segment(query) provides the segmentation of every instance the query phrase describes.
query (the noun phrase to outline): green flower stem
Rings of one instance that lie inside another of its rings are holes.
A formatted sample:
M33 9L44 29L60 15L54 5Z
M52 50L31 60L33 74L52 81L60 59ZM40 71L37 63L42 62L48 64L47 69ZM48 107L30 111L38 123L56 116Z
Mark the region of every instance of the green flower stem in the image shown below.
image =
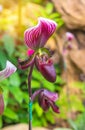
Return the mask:
M66 60L64 56L63 58L63 62L64 70L66 74L66 77L65 75L67 86L66 84L67 88L66 87L67 90L66 92L67 96L68 108L68 112L71 108L71 104L70 97L69 89L68 80L68 70Z
M29 74L28 77L28 86L29 100L29 126L28 130L32 130L32 94L31 81L32 75L34 64L35 63L33 63L30 68Z

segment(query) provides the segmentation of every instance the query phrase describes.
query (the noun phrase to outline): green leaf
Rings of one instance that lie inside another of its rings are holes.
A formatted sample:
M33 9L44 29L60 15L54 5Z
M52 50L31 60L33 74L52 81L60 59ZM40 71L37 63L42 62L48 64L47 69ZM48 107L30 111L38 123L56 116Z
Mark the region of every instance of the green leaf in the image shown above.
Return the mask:
M70 96L70 100L72 103L72 108L77 111L78 109L78 111L82 111L83 112L85 108L84 107L82 101L81 103L81 99L79 99L79 96L73 94Z
M6 65L6 61L7 59L5 54L1 49L0 51L0 68L4 69Z
M12 74L9 79L11 81L9 81L12 86L14 86L19 87L20 85L20 78L17 72L13 74Z
M10 87L9 85L9 89L10 91L13 95L17 102L21 104L23 100L23 93L20 89L19 87L13 87L15 86Z
M3 124L2 120L2 116L0 116L0 129L1 129Z
M74 130L78 130L77 125L70 119L68 119L68 121L71 126Z
M48 15L49 14L53 11L53 4L50 2L49 2L46 7L46 11Z
M50 16L51 19L60 17L60 14L58 13L52 13Z
M54 91L55 89L55 88L54 84L49 82L45 80L42 82L43 86L44 87L51 91Z
M14 39L9 35L5 34L2 39L2 40L4 44L5 49L7 52L10 57L13 53L15 48L15 46Z
M72 85L73 86L77 87L82 90L85 91L85 82L76 81L78 82L73 82Z
M47 111L45 117L46 115L46 120L52 124L56 123L55 122L55 119L53 113L51 112L49 111L51 110ZM49 117L50 117L50 118L49 119Z
M35 103L34 107L33 105L33 110L34 108L37 113L39 117L41 117L43 113L43 112L42 108L37 104L39 103Z
M7 106L8 102L9 95L9 91L8 86L4 86L3 89L4 101L5 106Z
M39 80L39 82L44 80L43 79L43 78L39 72L35 69L33 71L33 78Z
M6 108L3 115L13 120L18 120L18 115L13 111L9 108Z
M32 88L39 88L40 86L40 82L36 80L32 80Z
M57 78L56 83L61 84L65 83L64 82L60 76L57 76Z

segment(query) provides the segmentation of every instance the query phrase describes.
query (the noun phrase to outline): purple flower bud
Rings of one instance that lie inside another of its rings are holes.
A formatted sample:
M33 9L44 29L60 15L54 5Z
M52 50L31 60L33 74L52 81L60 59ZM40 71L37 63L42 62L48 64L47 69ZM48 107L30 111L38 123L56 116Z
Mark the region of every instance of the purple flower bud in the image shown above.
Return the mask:
M30 28L25 31L24 36L25 42L28 47L32 49L37 49L43 47L52 34L55 32L57 24L52 20L51 20L44 18L40 17L38 20L38 24L35 26Z
M0 114L1 116L4 110L4 102L2 93L0 93Z
M44 90L40 92L38 97L39 105L41 106L44 111L46 111L51 107L52 108L54 112L59 113L59 109L58 106L55 105L55 102L58 98L58 94L53 92L47 91L49 90L44 89Z
M0 71L0 80L2 80L8 77L13 73L15 72L17 68L10 62L8 61L7 60L6 67L4 70Z
M39 58L38 56L36 59L36 66L45 79L49 81L50 82L55 82L56 80L56 73L55 69L53 65L53 63L51 59L46 59L45 57L41 58L42 57Z
M74 39L74 35L72 33L68 32L66 32L66 35L67 41L72 41Z

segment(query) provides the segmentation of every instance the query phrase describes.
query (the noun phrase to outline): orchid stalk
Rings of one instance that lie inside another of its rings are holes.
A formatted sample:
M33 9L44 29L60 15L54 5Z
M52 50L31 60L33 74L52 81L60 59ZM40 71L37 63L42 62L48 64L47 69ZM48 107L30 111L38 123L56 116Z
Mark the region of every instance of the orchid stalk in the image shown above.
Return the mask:
M0 81L4 80L5 79L15 72L17 69L15 66L16 65L14 65L9 61L7 61L6 64L6 68L1 71L0 72ZM4 105L3 92L1 87L0 90L0 115L2 115L4 111Z
M69 51L71 51L73 47L72 44L73 38L74 40L74 35L70 32L66 32L65 37L65 39L62 52L63 58L63 64L64 70L66 74L65 76L67 84L67 100L69 107L68 105L68 109L71 108L70 100L69 95L69 91L68 78L68 68L67 59Z
M38 101L41 108L45 111L47 111L50 107L51 106L54 112L59 113L59 109L58 106L55 105L55 102L58 98L58 94L51 92L42 88L38 90L33 93L32 92L31 79L32 81L32 74L34 66L35 64L35 66L40 73L41 73L44 78L50 82L55 82L56 80L56 72L54 67L53 62L51 58L50 51L46 48L44 46L49 38L51 37L56 30L56 28L57 24L52 20L48 20L50 19L40 17L38 20L38 24L37 25L26 30L24 34L24 38L26 46L30 48L27 52L28 57L29 58L23 61L19 59L18 64L19 62L19 68L23 70L23 69L27 69L29 67L30 71L29 69L28 81L28 85L29 101L29 130L32 130L32 105L34 100L38 95Z

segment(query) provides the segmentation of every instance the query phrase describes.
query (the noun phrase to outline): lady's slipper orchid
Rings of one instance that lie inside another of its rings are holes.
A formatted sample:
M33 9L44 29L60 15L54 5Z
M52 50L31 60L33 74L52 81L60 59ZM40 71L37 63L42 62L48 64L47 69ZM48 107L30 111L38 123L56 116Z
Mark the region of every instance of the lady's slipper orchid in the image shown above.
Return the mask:
M72 42L74 38L74 35L72 33L68 32L66 32L64 45L63 48L63 54L66 55L67 55L69 50L72 50L73 46L72 47Z
M10 62L8 61L7 60L6 67L4 70L0 71L0 81L8 77L13 73L15 72L17 68ZM4 106L3 93L0 87L0 116L2 114L4 110Z
M49 50L45 48L43 48L47 41L54 32L55 32L57 24L52 20L47 19L45 18L41 18L41 16L38 20L38 25L28 29L25 31L24 36L25 44L30 48L31 48L27 53L29 57L27 60L23 61L19 60L19 68L21 69L25 69L32 65L33 64L35 64L40 73L44 76L45 80L46 79L50 82L55 82L56 78L56 74L53 64L52 60L50 59Z
M37 91L33 94L32 99L33 101L37 95L38 97L39 105L41 106L44 111L47 111L51 106L53 110L53 111L57 113L59 113L59 109L58 106L55 105L55 103L58 98L58 94L53 92L51 92L45 89L41 89Z

